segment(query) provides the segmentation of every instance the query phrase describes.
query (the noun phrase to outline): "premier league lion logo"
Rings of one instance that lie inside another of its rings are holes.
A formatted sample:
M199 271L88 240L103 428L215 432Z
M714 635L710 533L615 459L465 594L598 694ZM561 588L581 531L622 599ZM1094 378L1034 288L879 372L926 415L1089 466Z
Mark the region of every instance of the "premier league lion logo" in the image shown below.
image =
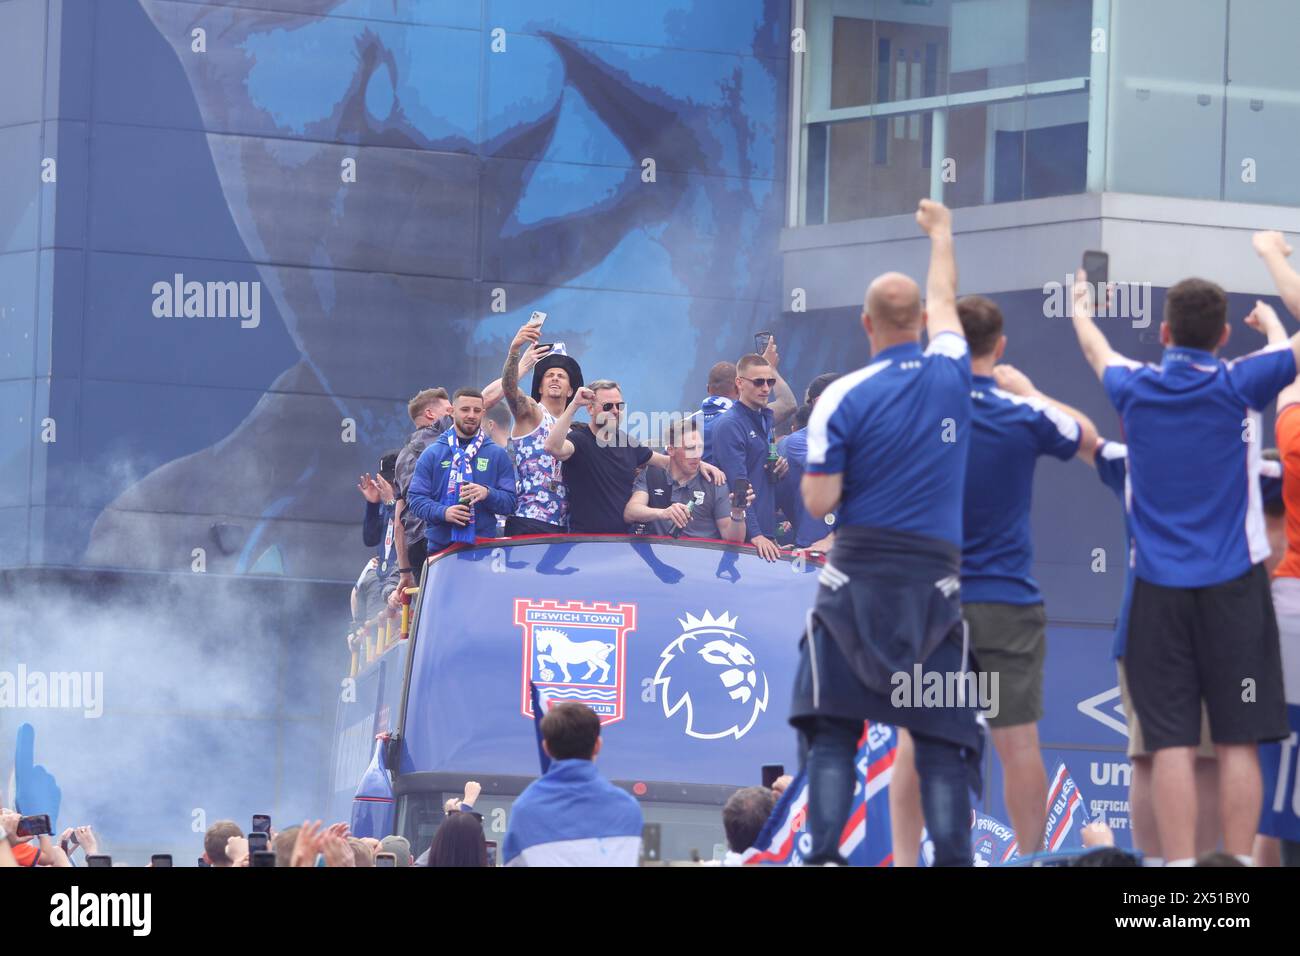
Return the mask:
M654 682L662 701L665 717L671 718L685 708L686 735L700 739L741 738L752 728L768 702L768 680L758 667L747 638L735 631L737 619L725 612L716 618L707 610L701 619L689 614L679 621L684 631L663 650Z

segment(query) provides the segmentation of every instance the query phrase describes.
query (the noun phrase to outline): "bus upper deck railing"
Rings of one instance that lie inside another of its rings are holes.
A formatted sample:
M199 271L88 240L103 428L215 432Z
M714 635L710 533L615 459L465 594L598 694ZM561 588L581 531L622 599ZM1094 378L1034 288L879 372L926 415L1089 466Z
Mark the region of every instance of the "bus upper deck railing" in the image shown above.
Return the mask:
M347 641L351 657L349 676L355 678L363 667L369 666L400 641L409 639L412 619L412 605L414 597L419 594L419 587L401 588L398 609L387 607L377 615L363 623L348 634Z

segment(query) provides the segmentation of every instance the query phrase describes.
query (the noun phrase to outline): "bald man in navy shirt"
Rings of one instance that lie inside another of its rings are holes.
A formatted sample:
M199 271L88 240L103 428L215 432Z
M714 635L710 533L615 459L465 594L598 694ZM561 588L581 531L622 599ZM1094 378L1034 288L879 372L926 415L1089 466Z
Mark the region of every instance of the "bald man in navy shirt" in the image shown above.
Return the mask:
M814 520L839 507L834 547L822 571L815 605L808 613L791 714L807 751L809 864L842 863L838 840L848 817L855 785L854 757L864 718L910 730L926 822L935 846L935 865L971 866L971 790L978 786L982 735L977 722L978 699L919 703L914 695L895 693L920 669L952 686L975 686L961 627L960 584L963 488L971 429L971 361L956 307L956 276L950 213L942 204L922 199L915 218L932 242L925 308L916 282L898 272L881 275L869 287L861 321L874 351L871 364L828 385L810 418L803 499ZM919 339L928 330L931 343L923 350Z

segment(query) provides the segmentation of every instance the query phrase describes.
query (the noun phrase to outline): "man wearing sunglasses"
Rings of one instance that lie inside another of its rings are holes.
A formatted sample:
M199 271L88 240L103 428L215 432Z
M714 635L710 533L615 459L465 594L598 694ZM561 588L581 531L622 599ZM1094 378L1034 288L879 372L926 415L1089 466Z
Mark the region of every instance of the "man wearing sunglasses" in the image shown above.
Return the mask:
M621 428L626 405L618 384L610 380L599 380L579 389L548 435L544 447L545 452L564 464L563 473L569 496L569 528L571 533L594 534L626 534L628 530L624 509L631 495L636 472L647 465L668 469L669 457L640 445ZM726 479L722 472L708 464L701 464L700 471L714 484L724 484ZM573 424L573 417L580 407L588 408L591 420L586 424Z
M737 362L736 384L738 395L736 403L718 419L713 429L712 444L713 459L733 483L738 479L747 479L754 492L754 503L746 510L746 538L764 559L774 562L781 551L775 542L776 522L776 487L788 471L788 462L775 455L775 416L768 403L779 380L768 359L757 354L747 354Z

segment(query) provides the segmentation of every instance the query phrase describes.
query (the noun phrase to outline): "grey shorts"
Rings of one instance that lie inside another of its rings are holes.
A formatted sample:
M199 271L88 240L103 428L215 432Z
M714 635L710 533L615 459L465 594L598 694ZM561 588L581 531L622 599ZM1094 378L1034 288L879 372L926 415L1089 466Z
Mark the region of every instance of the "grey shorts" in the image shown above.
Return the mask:
M979 671L997 676L998 711L996 717L985 717L989 726L995 728L1015 726L1037 722L1043 716L1043 673L1046 650L1046 616L1043 604L1021 605L994 603L971 603L963 605L962 611Z

